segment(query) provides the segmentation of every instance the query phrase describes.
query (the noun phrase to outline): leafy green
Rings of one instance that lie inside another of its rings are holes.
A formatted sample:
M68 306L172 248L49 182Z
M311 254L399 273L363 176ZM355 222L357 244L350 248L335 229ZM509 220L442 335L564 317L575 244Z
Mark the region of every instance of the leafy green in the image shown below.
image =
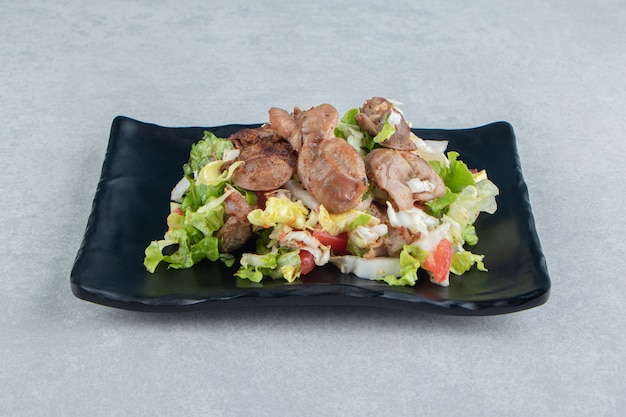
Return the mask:
M439 218L448 213L450 207L458 203L459 197L461 193L466 193L468 187L474 187L476 183L473 175L465 163L458 159L459 155L458 152L450 151L447 155L449 163L444 163L440 161L429 161L432 167L443 180L446 187L446 192L443 196L425 203L428 213ZM468 222L462 221L460 226L464 227Z
M441 217L442 213L443 215L447 209L457 198L457 194L452 192L449 188L446 188L446 193L442 196L436 199L428 201L425 204L428 210L428 214L437 217Z
M414 245L404 245L403 249L400 254L400 263L401 267L400 272L400 277L396 277L392 275L385 276L378 279L383 281L392 286L414 286L418 279L417 272L421 266L429 256L429 252L422 249Z
M449 206L446 214L460 225L463 230L468 225L474 224L480 212L494 213L496 207L495 197L498 193L498 189L489 180L483 180L476 184L476 186L471 185L464 188L458 195L456 200Z
M164 248L171 245L177 243L174 241L158 240L160 241L152 241L150 244L145 250L144 266L149 272L154 273L159 263L163 260L164 256L162 252Z
M438 161L432 161L431 165L443 180L447 188L449 188L452 193L460 193L466 186L475 184L474 178L471 172L465 163L458 159L460 153L453 151L451 151L446 154L450 164L444 164Z
M156 241L152 241L145 251L144 265L148 271L154 272L158 264L163 261L168 264L168 268L175 268L177 269L188 268L204 259L208 259L214 261L220 259L218 247L218 239L211 235L205 235L193 226L185 225L185 227L169 230L166 234L165 239ZM171 254L167 255L163 253L165 248L172 246L177 247Z
M191 149L190 154L189 164L192 170L196 172L210 162L218 159L222 159L225 150L234 149L234 145L229 139L219 138L209 131L204 131L203 139L194 144Z
M363 130L357 122L355 117L359 112L359 108L352 108L346 112L337 125L334 132L336 137L343 138L360 153L363 158L372 150L376 144L371 135Z
M474 265L476 265L477 269L481 271L487 271L487 270L483 262L484 255L480 255L474 254L468 251L461 251L453 254L452 259L450 271L451 272L457 275L461 275L470 269Z
M465 243L472 246L477 244L478 242L478 236L477 236L475 228L473 224L469 224L465 226L461 232L462 239L463 239Z
M235 276L255 282L260 282L264 276L268 276L274 279L278 279L282 278L292 283L300 274L301 269L299 253L299 249L289 250L283 248L276 252L263 254L249 253L244 253L241 258L240 263L241 265Z
M287 198L277 197L271 197L266 202L265 209L255 209L248 214L248 220L253 225L265 228L275 226L281 224L285 224L298 229L304 229L309 211L301 201L294 202Z
M359 112L359 108L353 108L349 110L348 110L340 120L340 123L352 125L359 125L356 121L356 116Z
M374 143L379 143L383 142L387 140L396 132L396 126L390 123L389 122L387 117L385 117L383 126L379 133L375 136L372 139Z
M232 187L226 188L232 174L231 169L222 172L220 168L223 161L211 161L200 169L197 180L190 174L191 166L187 163L184 170L190 184L181 204L179 214L171 213L168 218L173 220L168 222L169 229L162 240L151 242L145 252L144 264L150 272L154 272L159 262L166 262L169 268L188 268L204 259L215 261L219 259L230 265L235 261L231 256L222 256L219 251L219 241L215 233L223 226L225 212L224 201L232 192L238 192ZM163 255L163 248L174 245L177 249L168 255Z

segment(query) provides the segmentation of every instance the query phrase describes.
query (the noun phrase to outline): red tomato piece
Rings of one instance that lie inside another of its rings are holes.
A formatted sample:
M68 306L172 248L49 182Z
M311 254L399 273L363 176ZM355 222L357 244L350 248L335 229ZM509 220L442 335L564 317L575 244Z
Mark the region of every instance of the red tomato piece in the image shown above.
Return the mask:
M178 207L174 209L173 212L174 213L179 214L177 215L183 216L184 214L181 208L179 207Z
M429 272L433 279L438 283L445 281L448 277L451 264L452 252L452 243L444 237L438 244L434 252L430 253L427 259L423 264L422 267Z
M312 271L315 266L315 262L313 254L306 250L301 249L299 252L300 261L301 265L301 275L305 275Z
M318 240L322 245L329 246L334 253L339 255L343 255L347 254L348 235L345 232L335 236L323 230L316 229L312 232L312 236Z
M267 192L263 191L258 191L256 192L257 200L257 205L259 208L264 210L266 206L267 198L265 194Z

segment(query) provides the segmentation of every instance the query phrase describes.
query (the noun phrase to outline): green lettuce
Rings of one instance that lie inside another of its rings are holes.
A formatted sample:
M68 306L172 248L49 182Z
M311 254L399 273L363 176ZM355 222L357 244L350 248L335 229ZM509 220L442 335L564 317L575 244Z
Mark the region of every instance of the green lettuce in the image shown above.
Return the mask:
M449 217L459 225L464 241L471 245L476 244L477 240L476 232L472 226L480 212L494 213L497 207L495 199L499 192L497 187L486 177L477 182L474 175L462 161L458 159L459 153L451 151L448 155L449 165L434 161L429 162L433 168L442 178L446 186L446 195L425 203L428 213L439 218Z
M162 252L167 247L177 243L173 240L159 240L157 241L152 241L150 244L145 250L144 266L149 272L154 273L159 263L163 260L164 256Z
M390 123L389 122L387 117L385 117L383 126L379 133L371 139L375 143L380 143L385 141L389 139L396 131L396 127Z
M363 130L357 122L355 118L359 112L359 108L352 108L345 113L338 123L335 129L335 136L346 139L352 146L361 152L362 156L369 152L378 144L390 138L396 131L396 126L390 123L385 117L383 126L381 130L377 135L373 136Z
M481 212L494 213L497 207L495 198L498 193L497 187L488 180L484 180L474 185L466 186L457 196L456 200L448 207L446 215L458 223L463 230L469 225L472 225L476 220ZM463 233L467 233L466 229Z
M223 158L223 154L225 150L234 149L234 145L229 139L219 138L209 131L204 131L203 139L192 145L190 153L189 165L194 172L198 171L207 164L212 161Z
M461 232L461 235L464 242L471 246L476 245L478 242L478 237L474 226L475 225L469 224L465 226Z
M265 208L252 210L247 216L250 223L256 226L265 228L275 226L281 224L285 224L300 230L304 229L309 211L300 200L294 202L287 198L279 197L270 197L266 202Z
M218 239L213 236L205 236L199 239L194 238L195 233L191 232L186 229L177 229L169 234L169 239L151 242L145 251L144 265L148 271L153 273L160 262L164 262L168 264L168 268L173 268L178 269L189 268L204 259L215 261L221 258L218 248ZM178 246L175 251L169 255L164 255L164 249L172 245Z
M230 193L237 192L232 186L227 187L230 183L230 179L237 163L231 165L228 170L222 171L223 160L209 161L199 170L196 179L192 171L191 164L185 164L184 172L190 184L182 201L178 214L172 212L168 218L169 229L165 234L164 239L151 242L145 251L144 265L148 271L153 272L161 261L167 263L169 268L188 268L205 259L213 261L221 260L226 264L232 265L234 258L219 253L219 241L215 234L223 226L225 210L224 202ZM163 252L168 246L176 249L166 256Z
M347 111L340 120L340 126L341 124L345 125L358 126L358 124L356 121L356 117L359 113L359 109L357 108L352 108Z
M446 186L446 193L442 196L436 199L428 201L425 204L429 214L436 217L440 217L446 212L448 208L457 198L457 194L453 192L448 188Z
M289 282L292 282L300 276L301 267L299 253L299 249L291 250L282 249L277 252L263 254L249 253L244 253L241 258L239 270L235 274L235 276L255 282L260 282L264 276L268 276L274 279L279 279L283 278Z
M466 186L475 184L473 175L464 162L458 159L459 153L451 150L447 155L449 162L449 166L440 166L440 175L444 181L445 185L454 193L458 193L463 190Z
M447 153L449 163L445 163L440 161L431 161L429 162L438 175L442 178L446 187L446 194L436 199L424 203L430 215L441 218L448 210L451 205L456 202L458 195L465 187L475 185L474 176L465 163L458 159L459 153L452 151Z
M336 137L343 138L360 153L362 157L365 157L367 153L371 151L376 143L370 134L361 129L355 118L359 112L359 108L352 108L345 113L338 123L334 132Z
M457 275L461 275L467 271L473 266L476 265L477 269L481 271L488 271L483 263L484 255L480 255L474 254L468 251L461 251L453 254L452 259L450 271L451 272Z
M394 286L414 286L418 279L417 272L421 266L429 256L429 252L422 249L417 246L411 245L404 245L403 249L400 254L400 276L396 277L391 274L377 279L385 282L389 285Z

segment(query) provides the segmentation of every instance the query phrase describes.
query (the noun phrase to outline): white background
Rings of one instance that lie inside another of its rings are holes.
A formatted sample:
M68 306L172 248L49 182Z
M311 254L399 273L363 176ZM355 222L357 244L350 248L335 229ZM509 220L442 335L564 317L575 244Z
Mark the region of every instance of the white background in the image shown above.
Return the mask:
M20 1L0 1L0 214L0 416L191 416L367 415L376 416L619 416L626 412L624 236L626 128L626 7L618 0L493 2L487 1L309 2L287 1ZM329 101L341 113L375 94L399 100L414 127L467 128L505 119L513 125L538 232L553 283L549 303L531 310L503 316L468 318L349 307L327 307L246 309L213 313L149 314L116 310L79 300L70 293L69 273L85 229L104 156L111 122L118 114L166 126L214 125L265 122L269 107L305 107Z

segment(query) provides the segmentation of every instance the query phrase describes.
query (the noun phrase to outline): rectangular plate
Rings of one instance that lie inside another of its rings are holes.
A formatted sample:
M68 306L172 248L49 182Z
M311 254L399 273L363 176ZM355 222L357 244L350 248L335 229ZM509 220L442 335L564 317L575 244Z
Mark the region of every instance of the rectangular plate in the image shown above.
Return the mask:
M175 270L160 266L153 275L143 268L144 250L151 240L161 239L166 229L170 191L182 176L182 165L188 161L190 146L202 138L204 130L210 130L219 137L226 137L238 130L260 125L230 125L215 127L161 127L120 116L113 121L106 155L84 238L71 272L71 289L78 298L109 306L137 311L182 311L191 309L267 305L352 305L395 308L455 315L490 315L514 312L544 304L549 297L550 279L535 228L526 186L522 174L512 127L506 121L475 128L458 130L412 129L422 139L449 141L448 149L458 151L462 160L471 168L486 169L490 179L499 187L498 211L493 215L482 213L475 225L480 241L471 251L484 255L488 272L470 271L462 276L450 276L450 287L441 287L430 283L427 277L421 277L416 287L394 287L341 273L332 265L319 268L291 284L284 281L274 281L268 278L257 284L233 276L236 267L229 268L220 263L205 261L187 270Z

